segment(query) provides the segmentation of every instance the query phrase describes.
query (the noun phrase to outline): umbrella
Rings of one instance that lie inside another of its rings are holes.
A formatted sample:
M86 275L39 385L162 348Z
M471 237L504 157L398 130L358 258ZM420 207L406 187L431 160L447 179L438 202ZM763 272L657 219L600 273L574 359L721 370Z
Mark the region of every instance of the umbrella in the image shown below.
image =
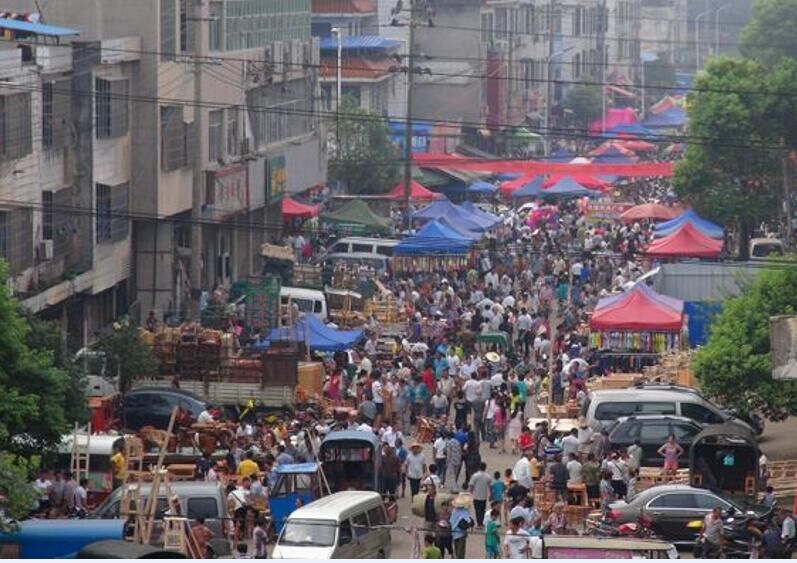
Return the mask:
M623 222L632 222L646 219L664 221L672 219L683 211L679 208L674 208L655 203L648 203L635 206L622 213L620 217Z

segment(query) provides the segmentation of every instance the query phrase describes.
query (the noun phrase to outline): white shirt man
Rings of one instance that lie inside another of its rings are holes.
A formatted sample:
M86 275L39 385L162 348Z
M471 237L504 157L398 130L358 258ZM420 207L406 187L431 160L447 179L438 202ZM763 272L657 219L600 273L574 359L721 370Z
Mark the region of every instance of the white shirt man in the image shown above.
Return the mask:
M527 558L529 547L529 533L524 529L513 524L511 529L506 532L503 543L505 550L505 556L510 559L523 559Z
M479 382L475 379L472 378L467 380L463 386L463 391L464 391L466 400L471 403L478 401L480 397L480 393L481 387Z
M197 419L197 424L211 424L215 422L215 420L211 414L207 409L204 409L199 415Z
M436 460L439 459L446 459L446 452L445 454L447 440L440 435L435 441L433 445L434 456Z
M515 464L513 470L513 479L527 489L531 489L532 485L530 466L528 458L522 455Z
M582 475L582 464L575 458L568 461L566 467L568 471L569 476L568 483L579 484L583 482Z
M384 400L382 393L383 384L382 384L381 380L373 380L371 388L373 397L372 398L374 403L378 405L379 404L383 404Z

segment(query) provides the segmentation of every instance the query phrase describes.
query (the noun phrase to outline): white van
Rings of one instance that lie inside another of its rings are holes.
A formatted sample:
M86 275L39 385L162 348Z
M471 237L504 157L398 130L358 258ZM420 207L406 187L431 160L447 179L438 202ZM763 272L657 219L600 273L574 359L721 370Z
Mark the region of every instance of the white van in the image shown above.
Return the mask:
M303 313L311 313L321 320L327 322L328 314L326 299L323 291L296 287L284 286L280 288L280 295L283 304L287 304L289 299L298 310Z
M355 253L360 253L377 254L388 257L392 257L394 247L401 241L394 239L390 239L363 237L343 237L333 243L328 250L328 254L337 254L344 253L348 254Z
M273 559L390 559L391 535L382 498L378 493L371 491L343 491L319 499L299 508L290 514L280 534L272 554Z

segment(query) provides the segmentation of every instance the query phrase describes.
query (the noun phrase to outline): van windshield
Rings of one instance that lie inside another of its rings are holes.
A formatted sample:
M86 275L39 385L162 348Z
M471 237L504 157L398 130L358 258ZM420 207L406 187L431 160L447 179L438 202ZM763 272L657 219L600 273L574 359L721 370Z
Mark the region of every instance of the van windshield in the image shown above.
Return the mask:
M330 547L334 545L337 525L334 521L326 520L293 520L289 519L286 523L279 541L279 545L318 547Z

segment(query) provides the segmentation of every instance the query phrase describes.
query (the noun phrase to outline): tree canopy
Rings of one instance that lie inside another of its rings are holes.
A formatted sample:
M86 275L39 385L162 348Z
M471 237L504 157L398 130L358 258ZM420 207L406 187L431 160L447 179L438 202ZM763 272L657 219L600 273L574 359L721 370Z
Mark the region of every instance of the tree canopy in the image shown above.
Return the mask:
M76 404L85 401L78 380L70 376L69 372L56 366L53 351L44 348L32 347L38 345L31 339L31 328L21 313L18 304L11 296L8 288L5 264L0 262L0 325L3 329L3 337L0 341L0 443L0 451L28 454L50 448L58 443L71 424L77 408Z
M341 107L341 117L337 122L336 145L329 166L330 180L342 182L347 188L348 193L360 195L377 195L386 193L397 183L399 174L398 151L391 140L389 128L383 119L360 108L352 98L344 96Z
M741 35L740 48L745 56L755 59L768 66L773 66L780 63L785 59L797 59L797 35L795 35L795 26L797 26L797 0L754 0L752 12L752 19L743 30Z
M793 267L763 272L742 296L726 301L711 326L709 339L706 345L697 351L693 365L694 372L705 392L719 399L723 404L743 412L756 409L775 421L797 414L797 381L773 380L771 376L769 317L775 315L797 314L797 271Z
M794 119L788 113L795 102L777 94L791 72L790 65L773 73L754 60L722 58L710 61L704 72L698 75L694 89L688 96L690 137L696 140L688 144L685 157L676 167L673 183L678 195L696 209L698 213L727 226L735 226L740 234L742 253L746 250L746 241L753 226L776 215L780 209L780 164L783 153L780 147L785 132L784 125Z
M27 516L38 499L39 495L31 481L35 467L35 462L27 460L7 452L0 451L0 494L6 499L4 503L5 516L12 520L20 520ZM13 523L0 516L0 532L6 532L13 531Z
M602 108L601 87L593 84L576 84L570 92L563 103L563 108L571 112L570 122L575 126L582 129L586 129L592 121L601 116Z
M94 349L105 354L106 362L106 376L114 382L118 377L118 387L120 392L124 393L130 389L134 378L153 374L156 369L157 364L151 348L139 339L137 326L126 319L115 323L110 330L100 335L94 345Z

